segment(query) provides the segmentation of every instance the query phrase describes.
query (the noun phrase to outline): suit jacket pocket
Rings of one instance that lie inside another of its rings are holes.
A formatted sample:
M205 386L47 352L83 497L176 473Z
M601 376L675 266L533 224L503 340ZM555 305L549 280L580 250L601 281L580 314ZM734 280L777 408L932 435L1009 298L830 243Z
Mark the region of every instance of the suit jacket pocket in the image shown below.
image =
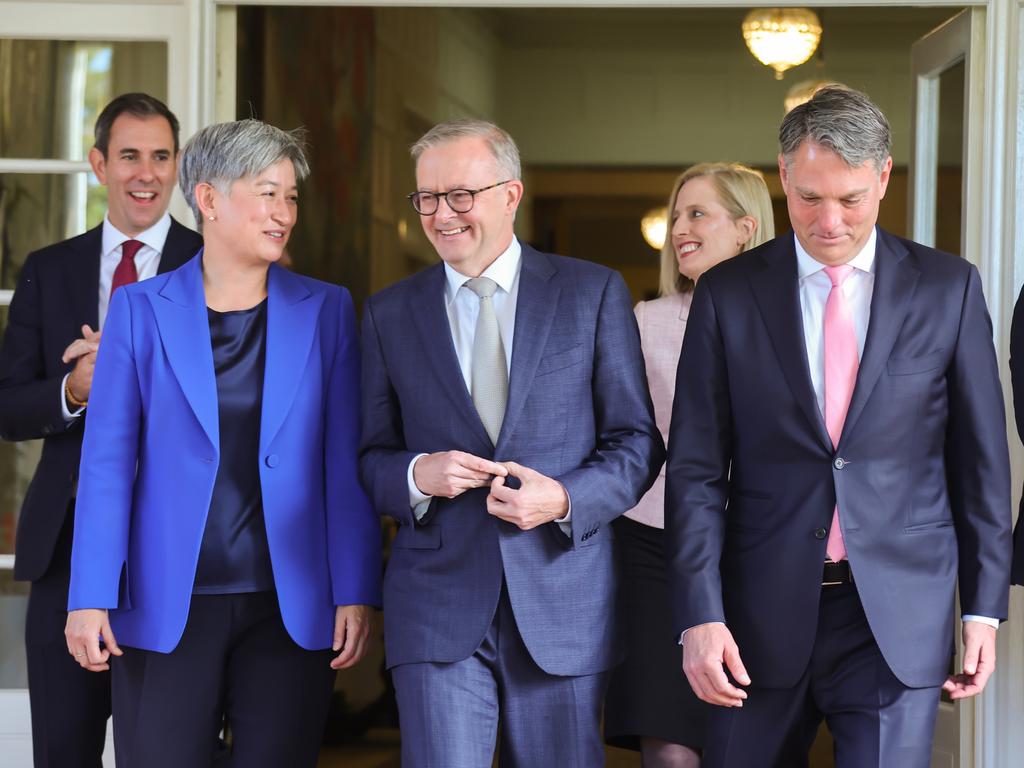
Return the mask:
M890 358L887 362L887 370L889 374L897 376L917 374L934 370L943 366L948 356L944 349L939 349L924 355L908 358Z
M393 547L401 549L419 549L423 550L430 549L435 550L441 547L441 530L440 525L434 524L415 526L404 525L400 526L392 543Z
M904 527L903 532L907 534L911 534L939 529L953 526L953 521L950 517L945 519L937 520L913 524Z
M540 359L535 375L535 377L541 376L579 364L583 359L583 345L577 345L568 349L548 354Z

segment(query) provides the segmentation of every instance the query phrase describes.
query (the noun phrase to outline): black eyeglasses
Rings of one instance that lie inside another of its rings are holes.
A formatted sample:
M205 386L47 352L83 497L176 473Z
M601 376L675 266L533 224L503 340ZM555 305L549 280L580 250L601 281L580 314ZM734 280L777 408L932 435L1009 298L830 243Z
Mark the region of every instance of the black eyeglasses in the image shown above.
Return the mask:
M475 201L475 196L480 193L508 183L512 180L510 179L478 189L453 189L446 192L436 192L418 191L407 195L417 213L423 216L433 215L439 207L439 199L444 198L450 209L457 213L466 213L472 209Z

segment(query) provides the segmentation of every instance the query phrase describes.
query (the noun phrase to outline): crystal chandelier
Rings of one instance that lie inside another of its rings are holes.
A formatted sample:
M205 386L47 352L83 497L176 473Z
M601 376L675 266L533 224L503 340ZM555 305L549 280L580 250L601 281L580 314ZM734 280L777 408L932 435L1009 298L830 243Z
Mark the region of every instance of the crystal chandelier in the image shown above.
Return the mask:
M749 50L760 62L774 69L776 79L781 80L786 69L805 63L817 49L822 33L820 22L815 12L805 8L764 8L749 11L742 24L743 37Z

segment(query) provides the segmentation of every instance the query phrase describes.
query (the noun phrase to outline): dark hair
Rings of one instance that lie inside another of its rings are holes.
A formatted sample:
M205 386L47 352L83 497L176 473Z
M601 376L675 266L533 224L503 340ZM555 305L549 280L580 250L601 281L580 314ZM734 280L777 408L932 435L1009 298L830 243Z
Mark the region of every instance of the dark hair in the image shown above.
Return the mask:
M97 119L94 131L95 140L94 145L106 159L108 151L112 125L119 116L127 113L138 118L163 117L169 124L173 136L174 150L177 154L179 147L179 123L176 117L162 101L144 93L127 93L118 96L105 106Z

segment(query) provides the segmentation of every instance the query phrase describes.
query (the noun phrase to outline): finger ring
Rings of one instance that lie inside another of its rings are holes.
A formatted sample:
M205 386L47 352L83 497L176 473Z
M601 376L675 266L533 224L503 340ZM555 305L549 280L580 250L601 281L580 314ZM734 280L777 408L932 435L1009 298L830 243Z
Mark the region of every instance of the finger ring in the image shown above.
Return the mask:
M80 652L82 651L75 653L75 658L80 658L84 656L84 652Z

